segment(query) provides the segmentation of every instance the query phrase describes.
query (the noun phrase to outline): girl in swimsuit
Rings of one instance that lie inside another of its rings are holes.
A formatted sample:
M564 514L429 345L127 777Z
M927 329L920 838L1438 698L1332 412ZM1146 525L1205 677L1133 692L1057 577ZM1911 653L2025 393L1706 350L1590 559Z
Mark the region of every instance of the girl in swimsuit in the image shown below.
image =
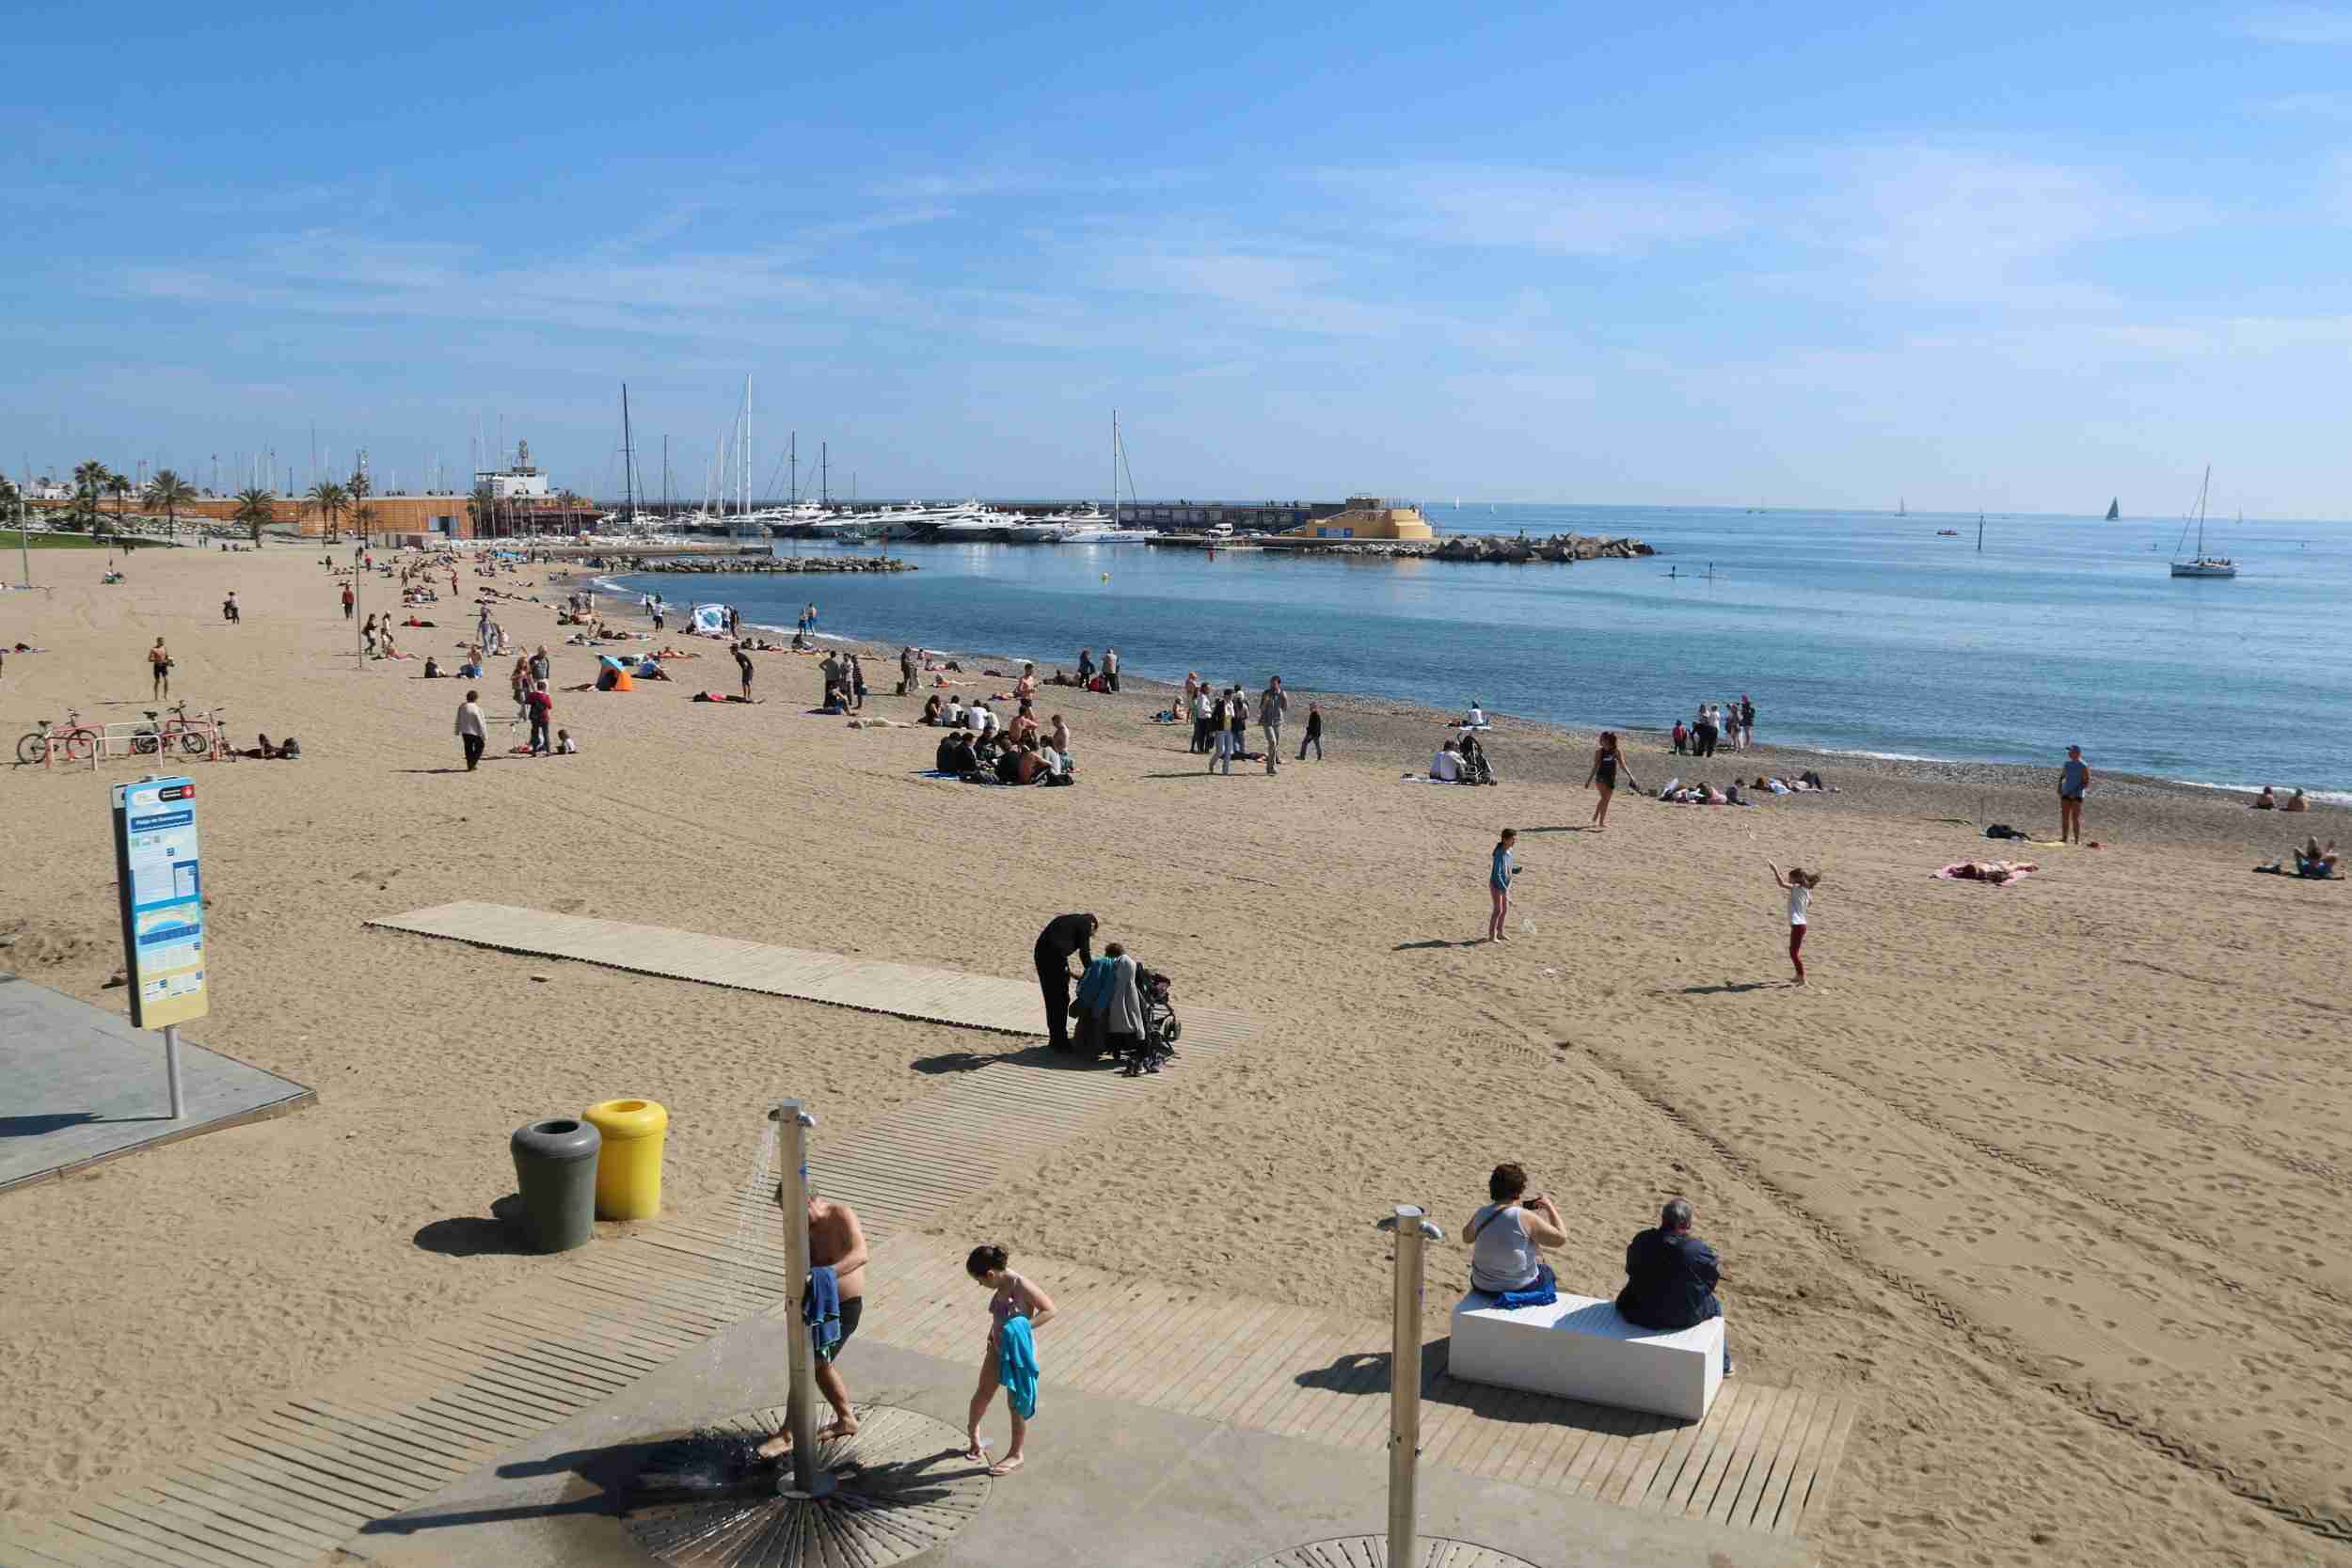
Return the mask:
M979 1425L999 1389L1004 1386L1002 1370L1003 1338L1009 1319L1026 1319L1025 1328L1032 1334L1052 1319L1057 1309L1048 1295L1008 1268L1008 1252L998 1244L975 1246L967 1258L967 1272L975 1281L991 1290L990 1310L992 1326L986 1343L977 1385L969 1408L967 1458L986 1464L991 1476L1004 1476L1023 1466L1028 1417L1035 1409L1035 1377L1026 1391L1028 1413L1024 1413L1020 1389L1008 1395L1011 1437L1004 1459L989 1465L987 1449L979 1435Z
M1629 783L1638 789L1640 784L1631 775L1629 765L1624 763L1618 739L1614 732L1604 732L1600 735L1592 771L1588 776L1587 785L1597 790L1599 798L1591 819L1591 827L1604 831L1610 803L1615 787L1618 769L1623 764Z

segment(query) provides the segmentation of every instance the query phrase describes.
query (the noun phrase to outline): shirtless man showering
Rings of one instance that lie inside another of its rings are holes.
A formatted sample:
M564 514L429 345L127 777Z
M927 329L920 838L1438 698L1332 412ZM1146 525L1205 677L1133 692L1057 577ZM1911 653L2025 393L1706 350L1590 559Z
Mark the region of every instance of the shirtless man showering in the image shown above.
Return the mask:
M833 1409L834 1419L816 1433L819 1439L847 1438L859 1430L846 1386L836 1362L859 1325L866 1282L867 1244L856 1214L848 1205L810 1194L807 1204L811 1268L828 1266L834 1270L840 1303L839 1335L831 1347L818 1349L814 1359L817 1386ZM757 1450L763 1458L775 1458L790 1452L794 1442L788 1430L777 1433Z

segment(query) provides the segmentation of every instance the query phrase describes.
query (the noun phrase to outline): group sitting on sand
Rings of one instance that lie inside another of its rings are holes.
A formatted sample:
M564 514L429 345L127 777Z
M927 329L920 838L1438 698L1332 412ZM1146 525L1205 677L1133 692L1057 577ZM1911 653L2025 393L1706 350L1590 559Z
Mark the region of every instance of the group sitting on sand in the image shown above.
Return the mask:
M2265 784L2251 804L2251 810L2278 810L2296 813L2307 812L2309 808L2303 789L2296 787L2289 799L2282 802L2277 800L2273 786Z
M1474 736L1466 730L1459 737L1445 740L1431 759L1428 775L1431 781L1470 784L1494 784L1499 783L1486 752Z
M958 726L940 740L935 752L935 770L970 783L1009 784L1067 784L1074 782L1074 770L1068 752L1033 728L1020 735L995 726L977 734ZM1066 745L1067 732L1057 715L1057 728Z
M1528 1174L1517 1162L1496 1165L1489 1177L1489 1201L1470 1215L1461 1232L1471 1252L1470 1281L1472 1291L1491 1298L1489 1305L1505 1308L1551 1305L1558 1300L1556 1277L1541 1252L1565 1245L1569 1237L1555 1203L1548 1195L1526 1196ZM1717 1291L1721 1262L1713 1249L1693 1234L1694 1211L1688 1200L1677 1196L1662 1205L1658 1225L1636 1234L1626 1250L1626 1282L1614 1299L1618 1315L1636 1326L1660 1334L1688 1329L1724 1316ZM1722 1373L1728 1379L1737 1371L1726 1338Z

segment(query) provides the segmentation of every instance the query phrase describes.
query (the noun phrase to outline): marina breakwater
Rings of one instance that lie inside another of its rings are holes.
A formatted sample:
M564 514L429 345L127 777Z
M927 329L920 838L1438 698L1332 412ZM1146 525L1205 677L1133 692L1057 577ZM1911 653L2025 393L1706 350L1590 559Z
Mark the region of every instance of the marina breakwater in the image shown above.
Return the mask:
M1606 559L1631 559L1657 554L1655 548L1638 538L1592 536L1565 532L1536 537L1464 534L1427 540L1350 540L1267 538L1236 540L1203 536L1164 537L1152 542L1161 546L1219 550L1258 548L1288 554L1483 563L1560 563Z
M721 559L698 558L661 559L626 566L630 572L704 575L834 575L911 572L918 569L914 563L898 558L873 556L763 556Z

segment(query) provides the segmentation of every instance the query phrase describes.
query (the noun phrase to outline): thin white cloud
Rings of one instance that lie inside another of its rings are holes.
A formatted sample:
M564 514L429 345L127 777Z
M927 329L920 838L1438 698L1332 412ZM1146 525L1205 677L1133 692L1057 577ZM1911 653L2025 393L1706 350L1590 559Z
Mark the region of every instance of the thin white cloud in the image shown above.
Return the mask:
M2261 41L2296 45L2352 46L2352 10L2309 6L2273 8L2253 13L2242 20L2240 30L2247 36Z
M1636 256L1666 245L1719 238L1738 231L1749 221L1741 202L1723 191L1693 183L1620 178L1537 168L1424 164L1386 168L1325 170L1315 178L1325 186L1347 192L1382 211L1391 230L1426 241L1483 248L1515 248L1597 259Z
M2312 119L2334 121L2352 121L2352 94L2318 92L2298 92L2263 100L2258 106L2267 113L2284 117Z

